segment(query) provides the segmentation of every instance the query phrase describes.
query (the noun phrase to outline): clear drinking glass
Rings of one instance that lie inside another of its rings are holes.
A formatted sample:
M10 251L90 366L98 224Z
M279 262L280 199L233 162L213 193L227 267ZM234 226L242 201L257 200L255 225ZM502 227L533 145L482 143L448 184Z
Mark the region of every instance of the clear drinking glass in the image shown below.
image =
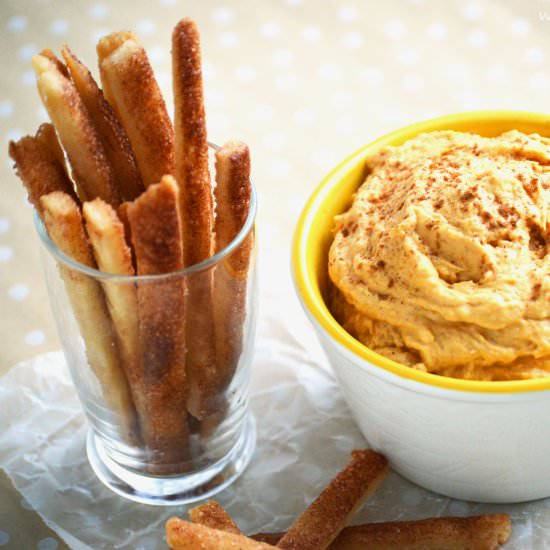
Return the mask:
M101 481L115 492L135 501L158 505L184 503L208 497L223 489L239 476L248 464L255 446L255 422L248 408L250 379L257 311L254 229L256 198L253 188L248 218L241 231L227 247L206 261L174 273L146 276L119 276L101 272L78 263L67 256L50 240L39 217L35 215L36 226L42 245L42 257L51 305L70 372L89 424L87 451L90 464ZM109 313L108 298L121 291L136 295L140 348L135 363L124 362L123 342ZM204 362L191 372L174 357L189 358L190 348L189 335L199 339L198 352ZM251 248L249 267L236 271L234 261L246 246ZM96 314L98 306L106 321L83 329L81 316ZM189 414L182 403L190 401L188 387L193 387L196 416ZM101 305L86 303L91 291L105 300ZM183 338L175 338L174 324L184 323ZM73 292L67 292L67 284L73 285ZM79 296L75 315L75 295Z

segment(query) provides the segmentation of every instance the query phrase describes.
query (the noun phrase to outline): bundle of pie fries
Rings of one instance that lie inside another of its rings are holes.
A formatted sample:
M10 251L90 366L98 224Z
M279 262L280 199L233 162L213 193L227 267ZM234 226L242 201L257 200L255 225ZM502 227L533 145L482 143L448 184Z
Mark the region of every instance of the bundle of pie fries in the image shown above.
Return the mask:
M463 517L428 518L424 520L366 524L346 527L359 507L374 493L388 471L387 461L383 455L371 450L352 451L351 461L329 484L293 524L286 533L262 533L248 537L243 534L228 513L217 503L213 501L189 510L189 522L175 517L166 522L166 540L172 550L271 550L278 548L288 550L493 550L506 542L511 532L511 523L508 514L498 514Z
M232 140L216 151L216 185L211 183L203 96L199 34L194 22L184 18L174 29L172 39L174 106L173 125L146 53L132 32L116 32L101 39L97 46L102 90L86 67L66 45L62 50L63 61L47 49L32 59L39 93L52 122L41 125L35 136L26 136L8 146L10 155L52 242L65 254L83 265L122 276L170 274L208 259L231 243L244 225L249 213L251 195L249 150L245 144ZM98 378L106 404L112 410L122 436L130 444L148 451L153 473L174 473L172 467L190 460L189 430L213 429L223 418L227 407L224 394L233 378L242 349L248 279L254 246L252 230L223 262L223 268L204 270L188 278L176 277L127 284L103 283L65 266L58 267L86 348L87 362Z

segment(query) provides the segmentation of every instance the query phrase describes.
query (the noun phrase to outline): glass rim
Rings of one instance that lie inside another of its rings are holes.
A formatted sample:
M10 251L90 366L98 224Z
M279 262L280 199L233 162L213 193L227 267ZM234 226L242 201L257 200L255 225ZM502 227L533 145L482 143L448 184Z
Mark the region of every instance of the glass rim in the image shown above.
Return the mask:
M184 268L166 273L145 275L123 275L105 272L78 262L60 249L55 244L50 238L36 209L33 213L35 227L41 242L44 247L55 259L74 271L78 271L95 279L121 282L138 282L162 280L190 275L208 270L228 256L239 246L253 229L257 210L257 200L256 191L252 179L250 179L251 189L250 202L248 214L244 224L231 242L220 251L203 261ZM220 148L214 144L209 143L209 148L216 150Z

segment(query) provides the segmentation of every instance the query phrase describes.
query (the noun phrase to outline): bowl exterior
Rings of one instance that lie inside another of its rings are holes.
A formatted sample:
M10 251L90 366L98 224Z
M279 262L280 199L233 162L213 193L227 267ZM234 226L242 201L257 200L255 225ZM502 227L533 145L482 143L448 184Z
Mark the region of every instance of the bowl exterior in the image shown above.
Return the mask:
M314 326L350 409L361 431L371 447L387 456L393 469L417 484L435 492L455 498L480 502L505 503L528 501L550 496L550 440L549 436L550 400L549 392L533 392L520 396L471 393L438 389L415 383L386 372L351 353L335 341L312 319Z

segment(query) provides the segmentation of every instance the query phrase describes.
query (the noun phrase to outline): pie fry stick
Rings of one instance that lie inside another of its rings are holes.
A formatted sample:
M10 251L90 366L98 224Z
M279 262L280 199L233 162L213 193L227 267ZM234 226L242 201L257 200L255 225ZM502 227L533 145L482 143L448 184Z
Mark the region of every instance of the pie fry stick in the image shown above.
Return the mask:
M141 339L144 398L146 412L142 427L143 436L152 454L152 461L156 463L153 473L164 474L180 472L189 458L189 433L186 410L187 386L185 367L184 282L180 276L174 278L140 282L137 289L139 326ZM168 273L181 269L183 265L180 216L178 206L178 188L171 176L165 176L159 184L152 185L137 199L126 208L136 257L138 275L146 275Z
M114 333L102 290L99 284L88 276L60 265L59 269L62 278L85 344L88 361L100 384L107 404L118 419L122 435L127 442L137 444L137 429L135 412L127 382L120 365ZM41 197L44 223L51 239L58 248L76 261L91 267L95 266L78 207L70 195L57 191Z
M229 533L219 530L210 528L200 524L190 523L175 517L172 517L166 523L166 531L167 543L172 550L272 550L276 547L265 543L259 542L239 534Z
M33 65L37 78L38 87L42 100L57 131L61 142L68 156L74 178L77 184L81 188L86 199L91 199L99 197L116 207L120 202L120 198L114 183L113 174L95 127L74 85L57 67L55 63L43 55L35 55L33 59Z
M35 136L38 141L52 152L60 164L64 167L67 173L65 155L57 137L54 126L50 123L42 123L38 129Z
M215 275L215 289L214 294L217 364L222 385L220 391L224 391L233 377L242 349L243 327L246 314L247 278L253 243L252 231L217 269ZM216 254L230 244L245 224L249 212L251 191L250 176L250 157L248 147L243 143L233 141L226 144L216 152L216 177L217 183L215 191L217 209L215 226Z
M165 104L145 51L139 44L135 36L127 33L115 33L101 39L97 47L103 91L107 100L111 104L131 143L143 183L146 187L160 181L163 175L174 174L174 131Z
M388 468L387 460L381 455L371 450L352 451L351 462L330 483L310 506L295 522L284 536L278 543L276 547L288 550L323 550L329 546L357 510L368 497L373 494L387 472Z
M64 45L62 53L77 90L97 130L108 160L112 168L115 181L123 200L133 200L144 190L138 169L135 157L128 138L109 103L107 102L88 68L72 53L68 47Z
M461 518L444 517L440 518L430 518L416 521L379 523L367 524L348 527L342 530L333 543L329 546L329 550L362 550L366 548L376 550L493 550L505 543L511 533L511 523L508 515L495 514ZM262 533L250 537L260 541L275 545L285 533Z
M329 546L330 550L360 550L367 548L374 550L457 550L493 550L505 543L511 533L511 524L509 516L497 514L462 518L431 518L418 521L371 524L344 529L338 538Z
M69 195L76 201L78 200L73 189L72 184L63 167L49 148L44 145L37 137L26 136L15 142L9 142L9 155L14 161L17 174L22 181L27 191L29 200L34 206L42 218L42 207L39 197L55 191L61 191Z
M192 522L201 525L229 533L242 534L240 530L229 514L215 501L211 501L189 510L189 516Z
M131 231L128 216L128 208L131 203L129 202L123 202L117 210L118 217L122 224L123 224L125 239L130 249L132 261L132 265L134 266L134 272L136 265L135 252L132 246Z
M136 289L134 283L111 281L103 281L102 286L107 297L107 303L117 336L122 363L138 415L139 424L143 425L147 413L140 360L140 348ZM135 275L131 253L124 236L124 227L111 206L98 198L83 205L83 212L87 231L99 269L108 273L131 276Z
M181 209L183 221L184 265L189 266L207 259L212 253L213 204L208 167L208 153L202 84L200 44L198 31L194 22L183 18L173 30L172 41L173 79L175 111L174 117L175 123L176 177L180 191ZM188 345L187 366L190 387L188 409L191 414L201 420L216 413L220 405L217 393L218 375L216 367L213 301L213 285L211 269L192 276L188 279L188 320L186 332Z
M66 77L69 78L69 73L67 67L63 63L53 52L50 48L46 48L41 51L41 54L55 64L56 68Z

